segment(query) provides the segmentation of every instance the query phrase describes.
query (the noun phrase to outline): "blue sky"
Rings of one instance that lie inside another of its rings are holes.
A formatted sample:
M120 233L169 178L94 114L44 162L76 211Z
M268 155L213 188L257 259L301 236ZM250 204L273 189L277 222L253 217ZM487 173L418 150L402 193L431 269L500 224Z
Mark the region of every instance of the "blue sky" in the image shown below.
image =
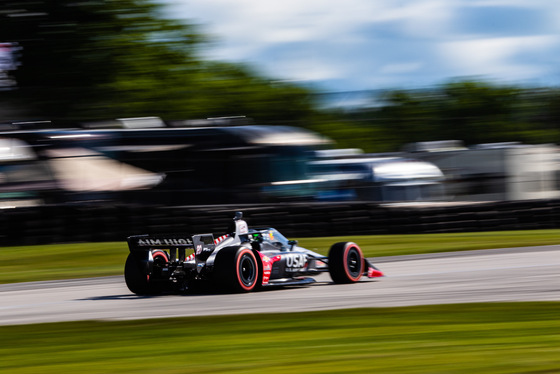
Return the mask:
M473 78L502 83L537 85L560 85L560 0L289 0L163 0L174 18L201 25L202 31L214 37L216 41L205 52L208 58L247 63L274 79L302 82L326 91L345 91L429 87L459 78Z

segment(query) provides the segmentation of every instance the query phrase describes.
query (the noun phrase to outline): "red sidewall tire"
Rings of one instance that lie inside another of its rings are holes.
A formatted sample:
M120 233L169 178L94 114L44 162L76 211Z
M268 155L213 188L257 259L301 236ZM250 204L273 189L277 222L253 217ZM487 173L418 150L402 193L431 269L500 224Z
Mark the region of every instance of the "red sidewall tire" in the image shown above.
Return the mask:
M252 291L256 286L258 277L259 269L258 265L257 260L253 252L249 249L246 248L241 250L237 253L236 264L236 276L238 285L243 291L248 292Z
M169 261L167 253L161 250L156 250L152 252L153 265L152 268L152 277L148 276L148 280L162 279L161 267L163 267L167 265ZM151 285L153 289L158 291L162 291L162 288Z
M213 275L214 285L220 290L227 292L249 292L258 287L259 279L262 279L262 269L253 251L249 248L241 246L233 246L220 249L216 256L214 264Z
M153 250L152 255L153 259L155 260L156 257L162 257L164 258L166 263L169 261L168 258L167 254L164 251L158 250L154 251Z
M158 262L158 263L162 260L159 258L163 258L163 263L159 264L162 265L167 264L169 261L167 254L164 251L158 250L152 252L152 256L154 263Z
M138 295L152 295L160 293L163 290L160 285L156 286L151 282L150 275L145 273L140 264L132 253L128 255L125 265L125 269L124 273L125 277L125 282L130 291ZM165 260L164 264L168 262L168 255L163 251L157 250L152 253L152 258L157 261Z
M360 280L364 271L364 266L363 255L361 250L356 244L352 243L348 243L345 248L343 258L344 264L345 262L344 270L348 278L352 282L356 282ZM350 263L356 263L351 266Z
M333 281L336 283L351 283L358 282L361 278L364 271L364 258L361 250L357 244L350 242L339 242L332 246L329 252L329 272Z

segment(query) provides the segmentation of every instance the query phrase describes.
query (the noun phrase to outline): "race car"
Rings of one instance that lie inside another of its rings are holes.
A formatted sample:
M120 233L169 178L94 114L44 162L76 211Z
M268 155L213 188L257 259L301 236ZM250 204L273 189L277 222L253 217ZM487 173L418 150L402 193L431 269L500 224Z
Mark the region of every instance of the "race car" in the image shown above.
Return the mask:
M365 258L359 246L352 242L339 242L332 245L327 257L299 246L296 240L289 240L274 228L250 228L242 218L242 212L237 212L226 234L215 238L211 233L188 236L163 236L135 235L127 238L130 253L125 264L124 274L126 284L130 291L139 295L150 295L165 292L185 292L201 284L206 284L225 292L247 292L266 287L310 284L316 281L311 277L327 271L335 283L356 283L365 275L370 278L382 277L383 273Z

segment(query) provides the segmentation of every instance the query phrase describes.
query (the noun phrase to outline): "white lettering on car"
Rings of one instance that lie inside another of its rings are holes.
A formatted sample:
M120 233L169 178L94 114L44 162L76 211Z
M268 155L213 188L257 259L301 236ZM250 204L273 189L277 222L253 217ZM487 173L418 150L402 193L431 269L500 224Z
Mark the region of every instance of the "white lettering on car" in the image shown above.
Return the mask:
M139 239L137 245L140 246L161 246L165 245L170 246L184 246L192 244L190 239L181 238L163 239L157 239L147 238L145 239Z
M286 255L286 267L289 268L304 268L307 262L307 255L301 254L290 254Z

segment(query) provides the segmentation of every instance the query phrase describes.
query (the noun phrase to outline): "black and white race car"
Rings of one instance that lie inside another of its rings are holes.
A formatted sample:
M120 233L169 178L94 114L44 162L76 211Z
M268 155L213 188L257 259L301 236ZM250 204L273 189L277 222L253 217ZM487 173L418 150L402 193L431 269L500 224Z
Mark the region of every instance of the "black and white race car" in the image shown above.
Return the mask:
M341 242L331 245L328 257L298 246L296 241L287 239L279 232L273 228L249 228L238 211L227 234L216 238L211 234L201 234L189 236L160 236L138 235L127 237L130 253L126 261L124 274L126 283L130 291L139 295L157 294L163 292L186 292L197 284L210 284L222 291L231 292L249 292L262 287L289 285L303 285L315 282L311 276L328 271L334 283L349 283L358 282L364 274L370 278L380 277L384 274L366 259L358 245L352 242Z

